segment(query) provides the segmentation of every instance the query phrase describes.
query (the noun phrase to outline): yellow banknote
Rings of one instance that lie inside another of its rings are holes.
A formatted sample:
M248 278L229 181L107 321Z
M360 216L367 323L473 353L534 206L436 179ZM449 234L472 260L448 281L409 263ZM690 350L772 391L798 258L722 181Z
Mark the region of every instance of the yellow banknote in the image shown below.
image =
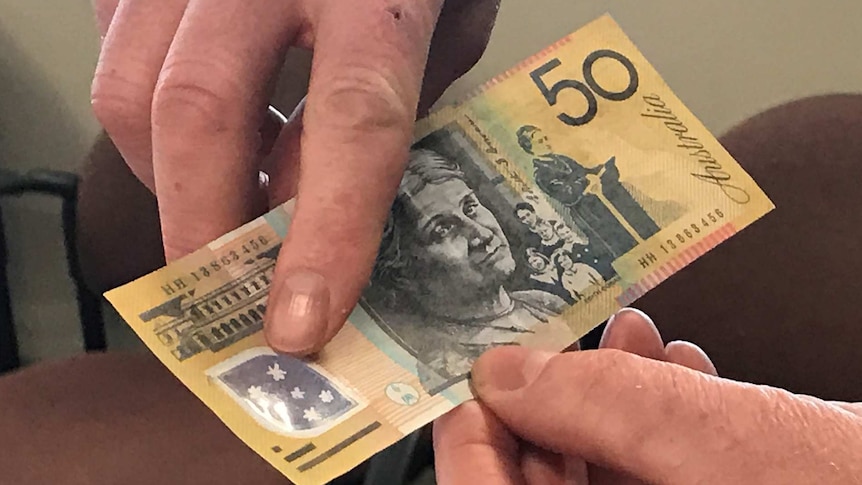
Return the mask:
M336 477L472 396L466 381L471 364L486 349L509 342L561 351L612 314L773 208L768 198L676 96L610 17L604 16L497 77L461 104L445 108L418 123L416 141L387 225L371 281L345 327L314 360L299 360L268 349L261 331L277 252L289 227L292 201L170 265L105 295L159 359L241 439L296 484L322 484Z

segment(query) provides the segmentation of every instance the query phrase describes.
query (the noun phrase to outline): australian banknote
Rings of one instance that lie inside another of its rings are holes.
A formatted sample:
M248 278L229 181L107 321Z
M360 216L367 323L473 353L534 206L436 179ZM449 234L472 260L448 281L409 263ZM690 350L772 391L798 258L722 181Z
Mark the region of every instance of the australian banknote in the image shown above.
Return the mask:
M241 439L296 484L320 484L329 481L471 397L467 380L472 361L490 347L512 343L553 350L565 349L612 314L773 208L768 198L676 96L611 18L605 15L497 77L461 103L443 109L418 123L415 143L389 219L369 286L343 329L313 361L278 354L267 347L261 330L276 257L290 225L292 201L160 270L107 293L108 299L160 360Z

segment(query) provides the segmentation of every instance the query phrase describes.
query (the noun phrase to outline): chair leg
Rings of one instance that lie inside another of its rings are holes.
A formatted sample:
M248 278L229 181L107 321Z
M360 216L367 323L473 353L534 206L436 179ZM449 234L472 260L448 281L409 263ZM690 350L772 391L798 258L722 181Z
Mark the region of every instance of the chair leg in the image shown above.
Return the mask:
M66 196L63 201L62 212L62 221L69 274L74 282L79 310L79 315L83 336L85 351L104 351L107 347L104 322L102 317L101 298L89 291L84 283L79 263L76 232L77 210L77 200L73 197Z
M79 263L77 243L77 198L78 176L71 172L51 170L33 170L22 176L6 171L2 171L3 182L0 186L0 195L16 196L26 194L37 193L55 196L62 200L62 227L69 275L74 282L84 343L86 351L105 351L107 346L101 307L101 297L89 291L84 283ZM14 339L14 328L11 323L11 314L8 290L8 282L5 277L5 268L0 268L2 280L0 284L0 318L8 319L10 323L1 327L0 332L5 332L0 338L0 372L7 365L18 362L17 352L12 346L18 347ZM5 262L5 251L2 258Z
M5 235L2 217L2 213L0 213L0 374L19 368L20 362L17 339L12 312L9 290L8 278L6 269L7 259L7 252Z

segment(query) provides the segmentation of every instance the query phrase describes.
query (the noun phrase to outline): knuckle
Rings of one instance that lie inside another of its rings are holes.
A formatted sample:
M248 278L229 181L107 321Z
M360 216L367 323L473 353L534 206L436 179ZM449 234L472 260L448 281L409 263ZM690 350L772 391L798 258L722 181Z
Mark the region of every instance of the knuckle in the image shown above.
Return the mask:
M357 66L343 69L341 74L327 82L327 87L311 108L316 108L318 116L325 117L324 121L327 125L340 131L363 134L377 131L410 130L414 115L396 83L390 79L383 73L371 68Z
M756 422L739 432L743 433L753 429L758 433L767 432L782 421L788 419L797 422L805 422L809 416L807 403L783 390L766 386L755 387L753 392L758 395L758 401L763 403L752 416Z
M101 125L113 136L149 131L149 114L152 92L151 88L118 71L109 69L101 69L95 74L91 89L91 104L94 115Z
M221 69L214 63L203 61L181 61L166 65L155 90L152 105L152 121L154 127L164 127L169 129L180 128L187 130L205 129L211 131L225 131L227 120L236 119L240 116L239 110L244 107L242 101L242 91L229 76L221 75Z

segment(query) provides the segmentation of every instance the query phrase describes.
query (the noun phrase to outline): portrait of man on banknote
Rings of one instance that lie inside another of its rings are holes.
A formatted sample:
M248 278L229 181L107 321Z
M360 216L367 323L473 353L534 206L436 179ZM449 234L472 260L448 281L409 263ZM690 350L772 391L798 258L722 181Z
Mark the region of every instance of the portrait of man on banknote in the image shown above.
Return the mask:
M434 393L465 377L475 359L489 347L510 343L522 335L532 332L565 309L566 301L531 276L533 271L527 261L531 253L524 243L530 231L517 219L515 207L521 200L510 187L492 182L497 176L478 156L445 141L437 142L413 149L388 222L370 285L361 303L383 329L419 362L417 372L426 391Z

